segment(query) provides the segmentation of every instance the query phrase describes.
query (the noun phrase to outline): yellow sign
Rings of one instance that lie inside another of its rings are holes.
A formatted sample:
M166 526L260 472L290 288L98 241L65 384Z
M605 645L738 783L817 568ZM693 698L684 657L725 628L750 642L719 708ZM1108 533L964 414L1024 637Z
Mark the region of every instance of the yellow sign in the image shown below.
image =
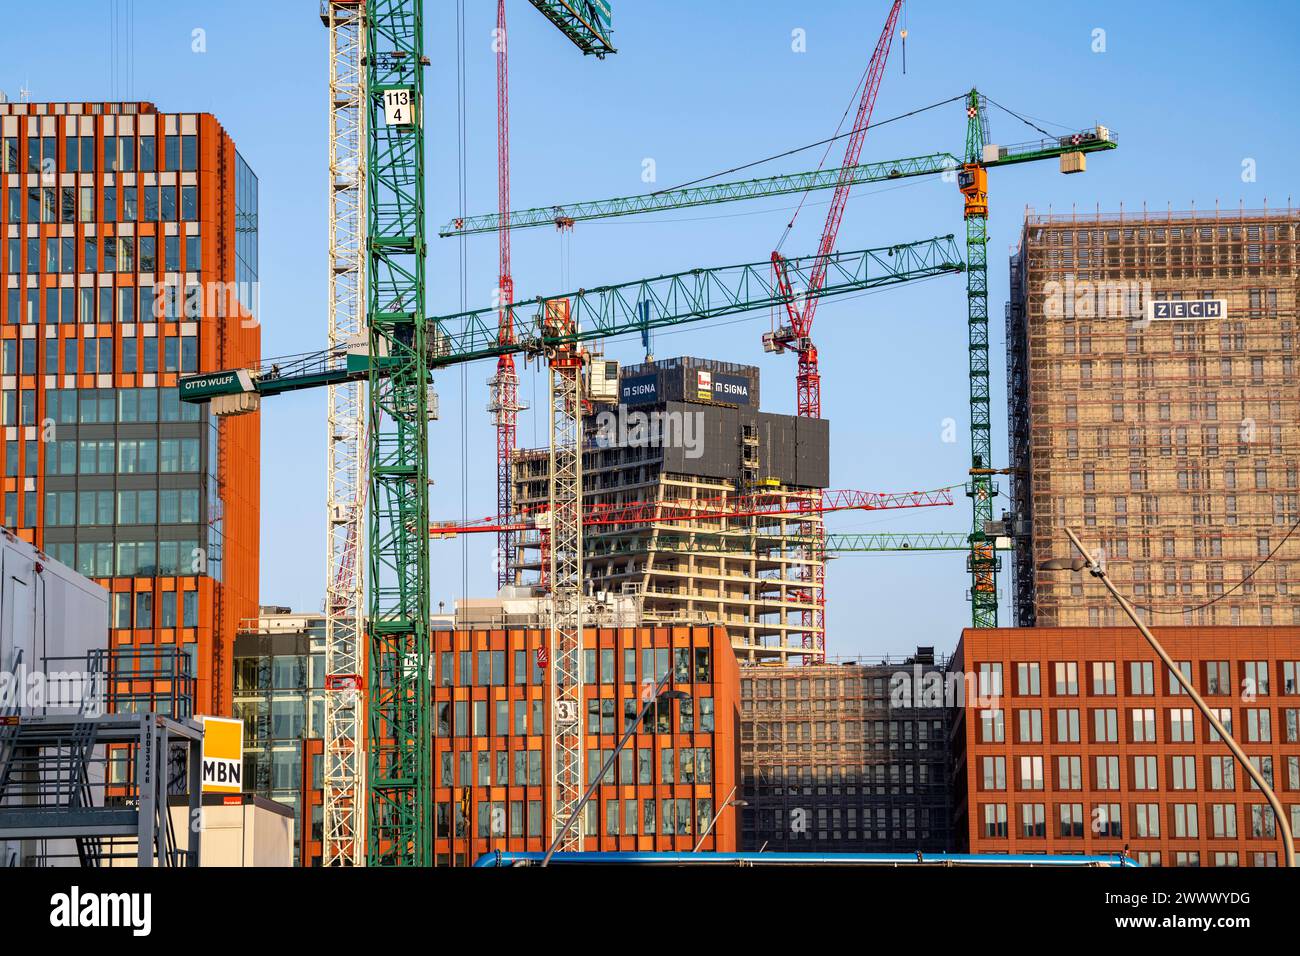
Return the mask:
M201 790L205 793L232 793L237 794L242 792L242 742L243 720L203 716L204 730L201 766Z

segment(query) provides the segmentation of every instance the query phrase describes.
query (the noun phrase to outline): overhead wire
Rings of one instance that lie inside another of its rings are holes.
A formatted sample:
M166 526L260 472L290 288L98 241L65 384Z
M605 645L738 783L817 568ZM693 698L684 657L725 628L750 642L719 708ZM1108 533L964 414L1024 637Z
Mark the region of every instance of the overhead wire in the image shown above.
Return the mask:
M1217 604L1228 597L1249 582L1264 567L1272 560L1300 526L1300 521L1296 521L1290 528L1279 543L1240 580L1233 586L1211 600L1202 604L1188 608L1168 609L1135 606L1139 610L1152 614L1186 614L1204 610Z

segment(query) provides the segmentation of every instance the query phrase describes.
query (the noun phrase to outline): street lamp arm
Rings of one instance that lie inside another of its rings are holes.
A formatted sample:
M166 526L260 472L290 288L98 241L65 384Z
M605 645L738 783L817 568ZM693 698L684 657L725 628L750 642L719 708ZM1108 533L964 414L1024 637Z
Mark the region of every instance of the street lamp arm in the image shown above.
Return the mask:
M1274 813L1282 838L1286 866L1295 867L1294 840L1290 822L1277 795L1242 749L1231 733L1209 707L1188 678L1184 675L1129 602L1114 586L1103 567L1093 558L1072 529L1065 527L1066 533L1085 561L1085 567L1093 576L1098 578L1117 601L1200 711L1223 740L1248 776L1264 794Z
M550 845L540 865L546 867L564 837L576 823L580 815L606 774L645 716L651 705L657 702L660 694L670 681L672 674L671 668L657 683L635 719L628 725L616 746L586 789L581 799Z

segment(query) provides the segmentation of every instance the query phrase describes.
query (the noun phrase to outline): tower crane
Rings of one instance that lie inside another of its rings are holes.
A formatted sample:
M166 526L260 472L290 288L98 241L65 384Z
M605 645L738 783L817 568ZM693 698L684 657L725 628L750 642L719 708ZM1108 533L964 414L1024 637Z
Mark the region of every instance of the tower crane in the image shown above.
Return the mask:
M834 249L851 187L850 169L858 163L883 74L902 0L894 0L868 66L854 125L850 134L818 248L819 261L811 273L809 291L816 289L825 278L824 258ZM784 259L779 250L774 250L771 257L775 277L783 292L787 293L786 306L790 324L764 336L764 349L780 353L790 347L797 353L797 413L799 417L821 418L819 356L810 336L818 299L813 295L800 303L792 293ZM811 583L809 598L812 608L803 612L803 645L809 652L805 657L805 663L819 663L825 656L825 563L816 559L819 547L811 550L801 572Z
M987 98L973 88L960 97L966 116L966 142L960 156L944 151L892 160L760 178L670 189L642 195L515 210L510 213L511 230L563 223L569 227L580 222L799 193L851 184L891 181L940 174L955 179L961 192L967 236L967 334L971 440L971 469L967 492L972 501L972 526L966 537L971 589L972 623L976 628L997 626L996 558L993 513L994 488L989 420L987 265L988 170L1058 158L1062 174L1085 172L1087 155L1118 148L1116 133L1102 125L1004 147L988 142ZM500 224L497 216L483 215L453 219L440 229L439 236L459 236L495 230ZM873 551L891 548L893 539L881 538Z
M497 0L496 40L498 183L498 207L502 225L499 229L499 275L498 294L501 304L498 325L499 335L503 341L510 341L514 334L509 306L513 299L513 286L509 221L510 188L508 50L505 0ZM502 522L511 513L511 457L516 446L518 412L525 407L519 402L517 374L512 354L498 358L496 373L489 381L490 391L488 410L494 415L497 461L497 513ZM504 530L497 533L497 587L513 583L514 541L511 531Z
M365 431L365 401L362 383L353 381L327 387L325 675L322 790L323 866L361 866L365 857L365 823L362 676L363 585L360 558L366 471L362 448ZM337 348L357 339L364 327L365 224L365 155L364 4L359 0L328 0L320 14L329 32L328 345Z
M499 271L498 296L501 304L498 321L498 333L503 342L511 341L515 335L509 307L514 293L511 256L510 208L509 84L506 0L497 0L497 22L495 39L497 94L498 201ZM503 524L511 509L511 457L516 447L518 413L527 407L519 398L517 371L512 353L499 356L495 374L489 381L489 411L493 416L496 433L497 497L498 515ZM610 10L608 2L572 2L568 0L531 0L532 4L583 51L601 58L616 51L610 41ZM497 587L514 582L515 547L512 531L504 530L497 534Z
M427 598L429 528L426 496L410 502L378 482L382 478L427 480L413 456L426 429L415 425L432 369L509 354L547 357L551 367L552 461L550 578L553 608L551 696L553 744L564 779L553 779L552 832L556 833L576 805L583 779L580 723L563 723L583 693L580 659L582 532L580 505L583 342L785 305L786 293L770 281L766 262L688 271L509 304L510 321L521 334L506 342L498 335L498 306L418 322L391 308L378 312L393 334L363 349L355 345L263 361L259 367L188 376L178 386L184 402L211 402L214 415L256 412L263 398L298 390L363 380L381 397L387 421L406 425L372 457L372 483L397 503L389 511L378 509L371 491L371 568L387 573L370 577L372 626L387 624L372 640L369 680L371 710L369 787L382 816L370 818L370 862L415 862L416 820L395 813L410 806L431 746L430 728L421 722L419 703L428 694L420 679L428 667L427 623L422 644L407 629L418 608L405 612L401 599ZM813 295L832 297L964 270L952 235L912 243L787 260L787 273L802 284L819 261L826 277ZM393 584L394 572L373 557L376 553L419 562ZM426 546L417 550L408 532L418 528ZM578 797L558 785L577 780ZM390 521L375 529L375 511ZM371 444L379 440L372 425Z

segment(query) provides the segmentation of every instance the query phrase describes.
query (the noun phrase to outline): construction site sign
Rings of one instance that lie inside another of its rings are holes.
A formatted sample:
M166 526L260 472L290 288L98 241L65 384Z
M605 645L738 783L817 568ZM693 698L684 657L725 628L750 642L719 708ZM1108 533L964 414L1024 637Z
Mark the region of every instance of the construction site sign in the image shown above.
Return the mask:
M201 762L201 790L205 793L242 794L242 763L243 721L239 719L203 716L204 731Z

